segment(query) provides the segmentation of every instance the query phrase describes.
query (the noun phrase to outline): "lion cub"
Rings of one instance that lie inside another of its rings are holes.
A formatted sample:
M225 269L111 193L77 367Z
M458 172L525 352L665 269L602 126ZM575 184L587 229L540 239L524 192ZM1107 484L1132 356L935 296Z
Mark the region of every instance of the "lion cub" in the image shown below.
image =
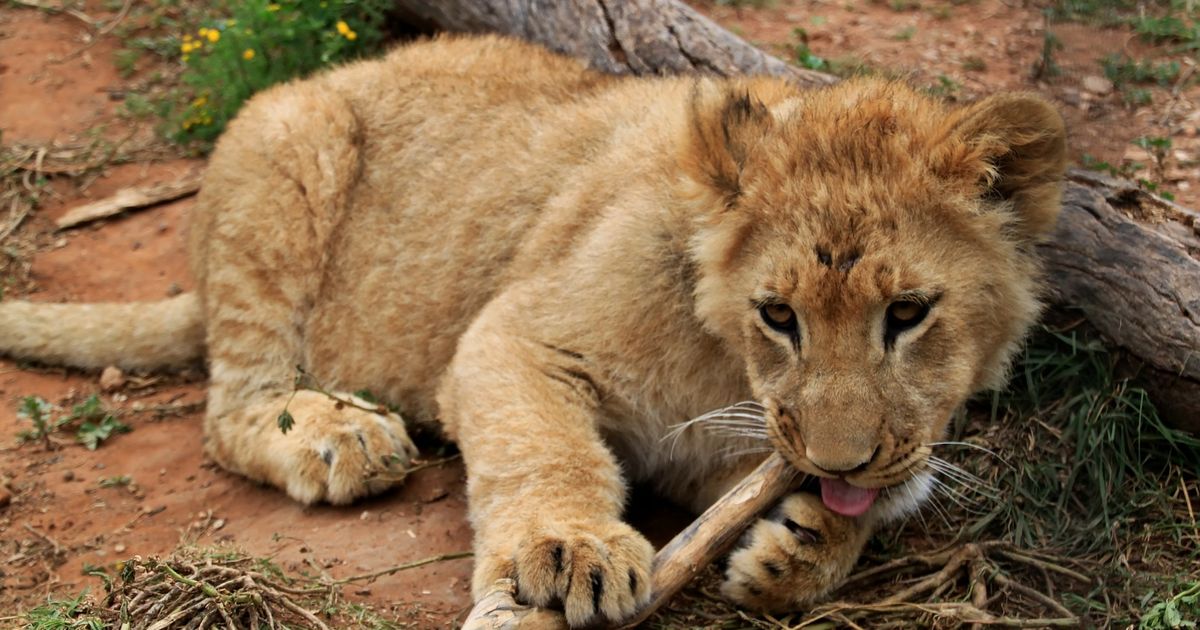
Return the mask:
M724 593L749 608L783 610L807 604L843 580L872 529L914 509L930 491L929 459L953 412L974 392L1003 383L1008 361L1039 310L1035 244L1055 226L1064 162L1064 123L1047 103L1032 95L1001 95L957 109L898 83L862 79L806 92L774 78L616 78L515 40L488 38L438 38L264 92L249 102L214 151L189 231L196 293L156 303L119 305L0 304L0 350L14 356L86 367L156 368L206 355L211 373L204 447L221 466L283 489L298 501L344 503L388 488L415 452L399 415L312 391L291 392L297 364L337 393L369 388L413 423L435 424L457 443L465 458L476 552L475 593L500 577L515 577L524 601L562 606L572 626L619 621L648 598L652 546L621 519L629 482L648 481L669 498L702 510L774 448L814 480L752 528L729 564ZM275 424L286 405L295 423L285 434Z

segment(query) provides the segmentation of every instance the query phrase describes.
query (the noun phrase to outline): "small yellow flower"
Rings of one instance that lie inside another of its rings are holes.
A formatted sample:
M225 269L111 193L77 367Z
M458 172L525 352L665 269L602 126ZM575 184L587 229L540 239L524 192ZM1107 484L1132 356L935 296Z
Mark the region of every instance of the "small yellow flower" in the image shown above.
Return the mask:
M352 31L350 31L344 34L347 40L353 41L355 40L357 36L356 32Z
M209 30L208 28L204 27L203 27L198 30L198 35L202 38L206 37Z
M189 42L193 40L193 38L191 34L184 34L183 39L184 42Z
M207 96L201 96L194 99L192 103L193 107L201 107L207 103Z
M254 59L255 55L255 51L252 49L246 49L242 54L243 59L248 61Z
M339 34L346 35L350 30L348 24L344 21L339 20L336 24L336 28Z
M214 29L210 29L207 34L207 38L209 42L216 43L220 38L220 32Z
M272 3L267 5L267 10L271 12L276 12L280 10L280 5L276 3Z

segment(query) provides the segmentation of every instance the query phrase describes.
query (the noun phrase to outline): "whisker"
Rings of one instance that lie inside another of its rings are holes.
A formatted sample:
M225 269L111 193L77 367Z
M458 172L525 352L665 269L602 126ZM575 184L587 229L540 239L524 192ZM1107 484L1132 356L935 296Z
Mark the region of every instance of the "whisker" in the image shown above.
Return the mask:
M767 447L754 447L733 451L726 449L721 454L722 459L733 459L745 455L769 453L775 450L771 447Z
M945 486L952 487L962 496L973 495L977 495L992 500L998 499L1001 495L997 489L989 487L979 487L950 476L940 479L935 476L934 479Z
M755 401L742 401L732 405L707 412L697 417L670 426L669 431L660 438L660 442L671 441L668 458L674 459L674 454L683 433L689 428L698 424L710 423L715 427L721 427L750 430L757 430L765 426L765 418L761 413L766 410L762 404ZM759 435L755 434L745 436L759 439Z
M933 469L946 475L957 479L967 485L976 485L984 487L994 491L998 490L993 484L962 468L940 458L930 456L927 460L927 464Z
M761 434L757 433L747 432L727 429L720 431L720 434L726 436L743 438L758 441L765 441L769 439L765 433Z
M710 422L721 419L730 418L750 420L760 423L765 423L765 417L761 415L750 414L743 412L732 412L712 416L703 419L702 422Z
M1013 468L1013 466L1002 456L993 450L986 447L968 442L956 441L929 442L929 446L961 446L971 448L987 454L995 458L1008 467Z
M978 514L982 513L978 506L978 501L967 497L955 489L934 478L932 479L935 490L939 492L953 503L960 509L971 514Z
M927 531L929 531L928 523L924 516L923 506L924 502L917 500L911 485L912 484L906 483L901 486L907 494L911 502L918 507L914 511L916 515L920 518L923 528Z

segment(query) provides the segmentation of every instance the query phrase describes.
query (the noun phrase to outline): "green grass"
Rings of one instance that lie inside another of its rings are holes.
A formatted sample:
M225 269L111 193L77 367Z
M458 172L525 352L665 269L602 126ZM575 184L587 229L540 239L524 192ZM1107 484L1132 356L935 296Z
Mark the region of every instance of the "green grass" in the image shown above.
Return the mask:
M1181 64L1177 61L1170 61L1158 63L1151 61L1133 59L1121 53L1114 53L1103 58L1100 62L1106 76L1116 87L1121 88L1131 83L1144 84L1156 84L1160 86L1169 86L1177 80L1181 71Z
M43 604L25 613L24 626L27 630L102 630L108 626L98 617L91 613L91 607L85 591L73 599L49 599Z
M1165 425L1145 391L1118 372L1119 356L1107 350L1095 335L1045 330L1035 337L1018 363L1010 389L990 398L986 420L960 426L958 439L993 450L995 457L962 451L953 461L987 485L970 511L944 506L962 528L960 534L971 539L995 538L1091 564L1102 583L1090 592L1075 592L1072 608L1081 613L1093 608L1106 611L1102 626L1130 621L1148 604L1140 599L1181 579L1200 579L1200 553L1195 546L1196 528L1177 493L1181 487L1195 489L1200 483L1200 438Z

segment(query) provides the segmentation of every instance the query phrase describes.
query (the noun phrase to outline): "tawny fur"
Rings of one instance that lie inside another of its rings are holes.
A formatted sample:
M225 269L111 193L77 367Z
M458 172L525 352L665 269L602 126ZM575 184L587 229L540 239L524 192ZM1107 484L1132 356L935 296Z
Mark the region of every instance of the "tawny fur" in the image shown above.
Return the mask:
M916 478L952 412L973 392L1002 382L1010 357L1038 312L1038 265L1032 247L1054 225L1064 161L1064 131L1060 117L1036 96L1008 94L956 109L899 84L864 79L806 93L775 79L613 78L522 43L489 37L433 40L262 93L245 106L212 155L189 235L198 296L174 303L55 312L16 303L0 304L0 350L84 367L169 365L200 351L195 332L202 324L211 377L205 433L207 451L224 467L285 489L298 500L343 503L385 488L413 453L400 418L292 389L297 364L337 393L367 389L398 407L409 422L438 423L465 454L476 553L476 594L498 577L515 576L526 601L562 604L572 625L623 618L647 598L652 547L620 519L629 481L648 481L669 497L700 509L734 483L761 455L725 456L726 451L764 443L686 430L670 449L661 441L675 423L749 398L765 404L774 445L802 470L869 488L895 488ZM731 561L725 593L749 607L780 610L812 601L842 580L885 508L856 519L834 515L813 495L798 494L753 529ZM887 305L913 291L936 301L923 323L890 342L884 340ZM768 328L757 307L764 301L789 305L797 314L800 337L791 340ZM286 404L296 425L285 435L275 425ZM113 326L135 312L138 325Z

